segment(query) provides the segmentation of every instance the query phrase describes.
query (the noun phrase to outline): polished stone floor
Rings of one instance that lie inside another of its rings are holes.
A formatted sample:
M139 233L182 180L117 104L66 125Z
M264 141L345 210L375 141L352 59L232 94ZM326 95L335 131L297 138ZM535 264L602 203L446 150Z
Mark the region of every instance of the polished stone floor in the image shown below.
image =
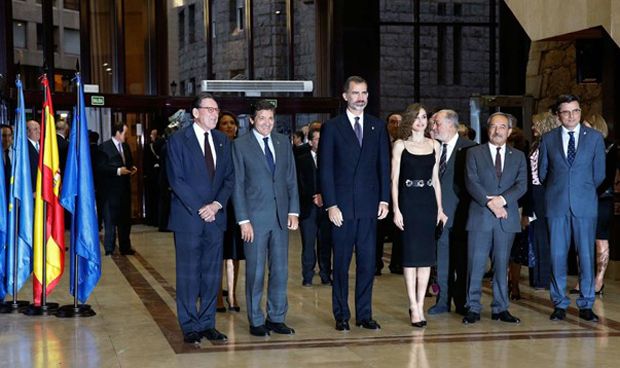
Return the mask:
M527 288L525 270L521 287L524 298L511 306L511 312L523 320L518 326L491 321L488 307L483 311L481 323L464 327L458 314L427 316L428 326L425 330L413 329L408 323L407 304L402 276L386 273L376 278L373 302L374 318L382 324L381 331L369 331L354 327L349 333L336 332L331 314L331 290L329 286L302 287L300 272L300 244L298 231L291 234L289 288L289 310L287 323L296 329L296 335L261 338L249 336L243 294L239 294L241 313L219 313L217 327L229 337L228 345L214 345L205 340L200 346L184 344L176 321L173 234L157 232L154 228L135 226L132 231L132 240L137 255L104 257L102 279L89 301L98 315L91 318L65 319L54 317L29 317L19 314L0 315L0 367L296 367L412 367L617 367L620 359L620 282L607 281L604 296L597 298L594 310L602 317L599 324L580 322L573 304L565 322L552 322L547 318L552 310L546 293ZM64 304L73 303L68 291L68 273L48 300ZM31 299L31 282L20 293L20 299ZM488 284L482 298L486 308L490 302ZM427 297L427 308L433 300Z

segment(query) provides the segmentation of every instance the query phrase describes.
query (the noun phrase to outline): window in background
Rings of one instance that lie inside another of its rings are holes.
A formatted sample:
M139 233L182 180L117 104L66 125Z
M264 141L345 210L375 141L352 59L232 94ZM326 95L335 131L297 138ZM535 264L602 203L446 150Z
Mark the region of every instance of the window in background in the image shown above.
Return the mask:
M26 49L27 47L27 23L23 21L17 20L13 20L13 42L15 48L19 48Z

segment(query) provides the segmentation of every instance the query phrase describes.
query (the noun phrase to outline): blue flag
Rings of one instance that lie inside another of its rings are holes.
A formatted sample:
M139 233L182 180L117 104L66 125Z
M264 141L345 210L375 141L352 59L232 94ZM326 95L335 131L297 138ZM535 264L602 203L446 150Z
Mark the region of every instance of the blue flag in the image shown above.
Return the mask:
M101 275L101 256L100 252L93 177L91 164L87 122L84 101L83 86L78 72L75 79L78 90L78 104L74 110L73 119L69 141L69 146L60 198L61 205L68 211L72 213L71 236L70 293L75 296L74 284L75 267L77 267L78 284L77 297L80 302L84 303L88 298L98 282ZM76 266L74 259L77 253L78 263Z
M5 282L6 277L5 272L6 248L7 234L7 208L6 187L4 167L4 154L0 154L0 226L0 301L1 303L6 295Z
M7 293L14 295L22 287L32 271L33 220L34 216L33 194L26 128L25 107L21 80L17 78L16 83L18 97L14 129L15 136L13 147L13 158L11 171L10 190L8 201L8 219L6 263L6 277Z

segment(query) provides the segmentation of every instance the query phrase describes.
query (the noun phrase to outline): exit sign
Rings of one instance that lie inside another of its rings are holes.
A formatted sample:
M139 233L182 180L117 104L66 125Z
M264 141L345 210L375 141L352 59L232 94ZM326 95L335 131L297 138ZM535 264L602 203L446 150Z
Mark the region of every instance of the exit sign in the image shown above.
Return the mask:
M104 96L97 96L93 95L92 97L91 95L91 105L94 106L104 106L105 104L105 100Z

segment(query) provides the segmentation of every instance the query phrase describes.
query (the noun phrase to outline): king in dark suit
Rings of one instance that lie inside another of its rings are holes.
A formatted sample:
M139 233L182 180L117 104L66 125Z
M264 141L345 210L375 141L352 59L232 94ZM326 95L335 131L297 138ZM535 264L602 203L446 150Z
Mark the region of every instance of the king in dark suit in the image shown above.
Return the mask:
M346 113L329 120L322 126L319 150L319 172L324 204L332 223L333 259L333 288L332 292L333 312L336 322L336 329L340 331L350 330L349 321L351 316L348 304L348 272L354 248L356 256L356 288L355 292L356 324L368 329L380 329L379 325L372 317L372 289L376 264L376 238L377 220L387 217L390 192L389 163L389 142L387 130L384 122L364 112L368 99L368 84L362 77L352 76L345 82L342 95L347 104Z
M132 154L129 145L125 142L128 126L121 122L116 122L112 127L112 138L104 142L99 146L98 161L98 179L100 183L98 187L102 193L102 210L105 233L104 238L105 255L112 255L115 249L116 233L118 228L118 238L119 248L122 255L131 255L135 253L131 246L130 238L131 222L131 192L130 179L138 170L133 164Z
M254 111L250 119L254 129L233 141L233 157L235 172L235 182L233 194L233 203L237 220L240 226L246 260L246 302L251 335L266 336L272 332L290 335L295 331L284 323L288 307L287 296L288 264L288 231L298 229L299 203L295 163L289 137L273 132L275 121L275 108L270 101L260 100L254 106ZM261 304L264 285L265 265L268 265L269 275L267 297L267 314L266 319Z
M193 123L171 136L167 144L167 174L172 193L169 228L174 234L176 257L176 295L178 319L183 333L185 342L196 343L203 337L216 342L225 342L228 338L215 328L216 298L220 283L223 252L223 235L226 228L226 205L232 192L234 179L230 142L226 136L215 129L219 112L218 104L210 94L201 93L194 100L192 107Z
M572 234L579 258L580 274L579 283L580 295L576 302L579 309L579 317L587 321L598 322L598 317L592 311L595 298L594 277L595 249L594 245L598 206L597 188L605 178L605 147L602 135L598 132L581 124L581 111L578 97L571 95L561 95L556 104L556 112L562 125L543 135L540 145L539 160L539 177L545 186L545 205L550 237L552 279L550 289L550 294L555 308L550 320L563 320L570 302L565 290L566 285L567 259Z
M467 223L468 239L468 274L467 305L469 309L463 320L463 324L471 324L480 320L482 279L489 253L491 252L494 266L493 287L492 319L510 323L520 323L519 319L511 315L508 310L509 304L507 274L510 251L516 233L521 231L520 218L517 201L524 195L527 189L527 177L525 155L520 151L506 145L506 141L512 130L511 120L507 114L499 112L491 115L488 120L489 143L467 149L465 183L472 199L470 203Z
M442 143L442 148L439 166L439 171L442 193L442 205L448 220L437 243L437 280L440 290L437 296L436 304L427 311L431 315L444 313L450 311L453 299L457 313L465 314L467 269L467 236L465 229L470 198L465 186L465 161L467 149L476 144L458 134L459 118L455 110L439 110L434 116L433 137Z

